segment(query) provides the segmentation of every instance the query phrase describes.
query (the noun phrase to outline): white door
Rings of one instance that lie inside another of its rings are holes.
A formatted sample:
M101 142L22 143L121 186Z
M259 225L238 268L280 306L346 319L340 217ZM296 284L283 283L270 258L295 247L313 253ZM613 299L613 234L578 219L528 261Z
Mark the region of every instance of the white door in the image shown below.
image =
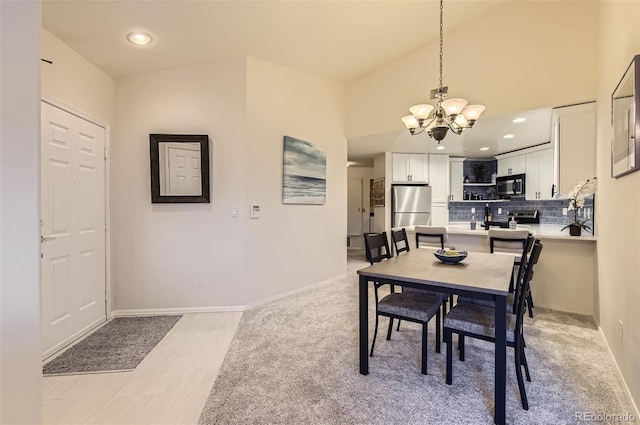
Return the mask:
M106 287L105 232L105 129L42 101L41 122L41 236L42 351L45 357L53 353L99 324L106 320L105 292Z
M201 184L201 164L200 145L196 143L172 143L167 149L167 164L168 176L167 193L161 193L161 195L181 196L185 195L194 195L198 196L202 195Z
M362 179L348 179L348 227L347 231L349 236L356 235L362 235L362 183Z

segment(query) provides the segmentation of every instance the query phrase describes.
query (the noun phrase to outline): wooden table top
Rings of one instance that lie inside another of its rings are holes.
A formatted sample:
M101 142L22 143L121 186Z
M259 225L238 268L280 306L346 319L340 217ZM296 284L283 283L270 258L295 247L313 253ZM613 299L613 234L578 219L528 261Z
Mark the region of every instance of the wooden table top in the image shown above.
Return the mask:
M490 294L507 295L514 264L513 256L500 255L478 252L468 252L468 256L458 264L445 264L436 258L431 249L417 249L391 258L362 269L358 270L358 274L366 277L397 280L405 282L435 284L439 286L453 289L468 290Z

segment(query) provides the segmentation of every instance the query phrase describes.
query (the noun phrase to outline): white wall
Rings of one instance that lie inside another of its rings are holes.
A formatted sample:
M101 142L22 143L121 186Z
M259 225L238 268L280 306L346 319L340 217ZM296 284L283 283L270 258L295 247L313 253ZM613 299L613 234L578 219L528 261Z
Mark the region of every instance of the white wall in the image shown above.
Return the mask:
M108 125L113 124L114 107L115 83L113 79L46 30L40 29L40 47L42 58L52 61L52 64L41 62L41 86L42 94L100 121Z
M245 207L245 168L246 142L245 93L246 65L244 59L175 69L118 79L116 83L116 123L111 139L112 282L115 294L114 309L182 308L190 307L242 305L246 292L244 275L245 263L245 219L249 209ZM210 162L211 204L152 204L150 197L149 137L150 133L209 134L211 155ZM231 206L241 206L241 217L231 218ZM203 288L197 287L197 276L203 276Z
M262 207L262 218L253 220L243 217L246 224L246 272L247 296L251 302L326 280L346 272L346 257L347 146L344 134L346 91L344 85L254 58L248 57L247 62L247 91L246 202L258 202ZM325 147L327 157L326 205L284 205L282 201L283 135L295 137Z
M1 1L0 6L0 127L0 424L38 424L41 420L40 293L39 199L40 103L39 47L40 2L15 2Z
M622 2L601 1L598 26L599 37L597 47L598 56L597 67L597 164L598 188L596 212L596 221L598 228L598 240L597 247L599 280L599 320L602 331L637 405L640 400L640 303L640 227L636 218L640 205L640 171L617 179L611 178L610 145L611 138L610 123L610 103L611 95L634 55L640 54L640 29L637 24L640 20L640 2L635 0ZM624 332L621 340L619 320L623 322Z
M497 116L510 112L589 101L595 99L595 85L596 1L522 1L504 3L487 14L463 26L447 31L447 15L445 3L444 70L444 85L448 85L450 96L467 98L471 103L481 103L487 106L483 116ZM429 91L438 86L438 39L424 47L349 84L348 89L348 121L347 134L348 138L403 129L400 118L408 113L408 106L429 101ZM437 15L430 18L437 22Z

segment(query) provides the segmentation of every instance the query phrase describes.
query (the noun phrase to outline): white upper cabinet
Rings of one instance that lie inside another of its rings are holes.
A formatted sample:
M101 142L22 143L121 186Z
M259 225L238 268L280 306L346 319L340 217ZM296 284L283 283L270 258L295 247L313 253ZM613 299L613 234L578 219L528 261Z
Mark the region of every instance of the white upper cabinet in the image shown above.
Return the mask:
M593 178L596 174L596 164L595 160L596 150L596 135L595 102L584 104L554 108L553 113L553 128L552 137L555 137L559 153L558 157L559 161L558 171L559 177L559 193L565 194L572 190L578 182Z
M525 155L526 163L526 174L525 187L527 200L551 200L557 191L555 179L554 148L548 148L546 149L529 153Z
M431 154L429 157L429 180L432 191L432 202L442 202L446 203L449 199L450 179L449 155L443 155Z
M394 153L392 155L392 179L393 183L428 183L428 158L427 154L416 154Z
M498 158L498 176L504 176L525 173L526 166L526 162L525 155L520 154L520 155L507 156Z
M462 201L464 189L463 185L464 181L464 158L450 158L450 180L449 201Z

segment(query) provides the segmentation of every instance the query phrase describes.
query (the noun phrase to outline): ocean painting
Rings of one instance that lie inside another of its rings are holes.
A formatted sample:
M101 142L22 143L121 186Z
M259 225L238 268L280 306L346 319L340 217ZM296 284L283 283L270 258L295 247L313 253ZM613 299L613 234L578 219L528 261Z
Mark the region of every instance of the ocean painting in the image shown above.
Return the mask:
M284 135L283 204L309 204L324 205L326 200L326 153L324 148L305 141Z

